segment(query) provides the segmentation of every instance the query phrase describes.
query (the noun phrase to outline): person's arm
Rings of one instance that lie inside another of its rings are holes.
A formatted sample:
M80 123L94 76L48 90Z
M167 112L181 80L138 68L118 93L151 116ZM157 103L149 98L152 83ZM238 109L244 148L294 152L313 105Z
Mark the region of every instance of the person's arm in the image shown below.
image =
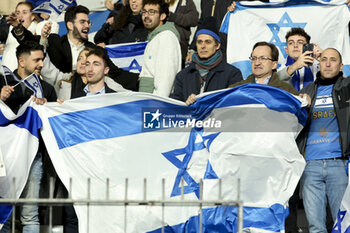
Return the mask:
M240 70L237 68L235 66L233 70L232 68L231 77L230 75L229 85L231 85L235 83L239 82L243 80L242 74Z
M72 73L64 73L59 70L50 60L49 56L46 56L43 63L44 63L43 67L41 71L41 76L43 79L45 81L51 85L53 86L57 86L60 80L69 80L72 75Z
M123 86L119 84L109 77L107 75L105 78L105 82L109 88L110 88L115 91L119 93L122 92L131 92L131 91L124 88L123 87Z
M168 21L173 22L177 25L185 28L188 27L193 27L197 26L199 14L193 1L194 0L185 0L186 4L185 6L181 6L179 7L185 10L179 10L175 12L171 12L169 16Z
M111 32L112 32L110 24L107 22L105 23L104 23L99 31L95 34L94 39L95 44L104 43L106 45L108 45L109 39L110 38L112 34Z
M0 27L0 43L5 43L7 39L9 32L9 25L7 24L1 24Z
M169 97L175 99L182 101L185 101L183 93L183 82L181 72L179 72L176 76L175 78L173 91L172 92Z

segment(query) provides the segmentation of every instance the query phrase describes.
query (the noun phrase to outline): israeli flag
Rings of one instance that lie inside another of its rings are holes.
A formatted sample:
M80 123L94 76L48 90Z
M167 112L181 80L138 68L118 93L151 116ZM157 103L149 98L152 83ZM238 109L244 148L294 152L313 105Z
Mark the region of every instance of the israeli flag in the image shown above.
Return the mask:
M41 132L56 171L66 187L70 191L70 178L72 178L71 194L73 199L110 200L159 200L172 201L181 200L181 180L184 181L184 200L219 200L232 201L237 199L238 192L237 187L238 177L241 183L239 194L244 203L244 229L251 232L284 232L284 221L288 213L287 203L295 188L302 173L305 163L295 143L295 138L306 121L307 115L299 100L283 90L264 85L248 84L239 87L204 95L192 106L187 106L182 102L145 93L117 93L85 97L66 101L61 106L57 103L47 103L38 109L43 125ZM79 232L136 232L162 232L162 225L165 232L199 232L199 221L201 217L203 232L237 232L237 208L232 206L204 206L201 213L199 206L164 206L164 213L161 206L74 205L79 221ZM203 180L203 190L200 190L200 180ZM124 178L128 178L127 191ZM221 179L222 189L218 190Z
M38 76L34 73L33 73L24 79L23 80L26 86L34 92L34 96L38 98L44 98L43 94L43 90Z
M22 81L8 68L8 67L4 65L2 65L3 71L3 75L5 76L9 76L7 75L14 77L12 78L18 82ZM7 78L5 77L4 77L5 79ZM7 84L7 81L6 82Z
M31 165L38 150L39 138L38 134L42 124L37 112L33 107L34 104L32 100L28 100L20 109L17 114L13 113L6 104L0 101L0 153L2 157L3 166L0 168L5 170L5 176L0 176L0 198L19 198L26 183ZM4 205L0 205L0 229L11 214L12 206ZM17 178L15 184L13 182L13 178Z
M147 42L138 42L134 43L121 44L113 45L107 45L106 48L108 52L108 54L110 58L113 62L115 64L120 68L128 71L136 73L140 73L142 68L144 51L147 44Z
M56 18L67 8L72 5L76 5L76 1L74 0L49 0L44 2L31 11L34 13L41 14L41 13L49 15L52 20L58 19Z
M349 233L350 231L350 212L349 214L350 208L350 187L349 184L344 194L341 204L337 217L337 218L332 230L332 233Z
M317 43L322 49L331 48L335 48L342 54L344 67L343 70L346 75L350 75L350 49L348 24L350 17L349 9L344 1L317 1L313 0L307 1L290 0L279 3L262 3L257 1L251 2L236 2L236 10L232 13L228 13L224 19L222 24L221 31L228 34L227 57L228 63L233 64L241 70L244 78L251 74L251 64L249 58L254 44L259 41L266 41L275 44L279 51L279 65L285 64L287 55L285 50L286 44L285 35L292 27L299 27L304 29L311 37L311 43Z

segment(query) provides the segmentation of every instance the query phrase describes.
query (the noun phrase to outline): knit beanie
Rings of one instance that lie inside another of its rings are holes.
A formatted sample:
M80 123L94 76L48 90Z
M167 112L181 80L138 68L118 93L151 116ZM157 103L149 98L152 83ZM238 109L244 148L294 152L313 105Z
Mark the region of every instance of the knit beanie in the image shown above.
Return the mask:
M196 34L196 40L198 36L202 34L206 34L211 36L220 43L220 38L218 34L219 34L219 32L216 25L216 20L213 16L209 16L205 18L202 24L198 26L198 30Z

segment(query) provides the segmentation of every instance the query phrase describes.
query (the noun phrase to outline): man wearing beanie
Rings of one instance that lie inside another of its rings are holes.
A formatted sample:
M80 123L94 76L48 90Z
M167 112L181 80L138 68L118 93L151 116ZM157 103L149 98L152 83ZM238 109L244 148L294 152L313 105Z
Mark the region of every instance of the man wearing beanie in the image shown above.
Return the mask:
M149 32L147 45L144 52L142 69L139 78L139 91L151 93L161 96L168 97L170 94L173 87L175 76L181 69L181 59L180 36L173 22L166 22L169 14L169 5L163 0L143 0L142 19L145 27Z
M175 78L174 89L170 97L176 99L186 102L188 98L193 98L194 96L204 92L213 91L226 88L233 84L242 80L242 75L239 69L225 62L223 55L220 49L220 39L215 18L213 17L207 17L196 33L196 42L197 52L193 54L192 61L188 67L178 73Z

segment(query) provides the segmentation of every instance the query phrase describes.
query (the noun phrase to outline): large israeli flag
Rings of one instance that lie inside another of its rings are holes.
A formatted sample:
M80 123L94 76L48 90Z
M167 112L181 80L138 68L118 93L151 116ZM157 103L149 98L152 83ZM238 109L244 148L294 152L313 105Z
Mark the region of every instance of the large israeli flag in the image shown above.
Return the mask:
M311 42L316 43L323 49L328 48L335 48L339 50L343 56L344 70L345 74L350 75L350 50L348 24L350 17L349 10L344 0L326 1L317 1L313 0L307 1L290 0L279 3L262 3L257 1L251 2L237 2L235 11L231 14L227 14L222 24L221 31L228 34L227 57L227 61L232 64L241 69L243 76L246 77L251 73L251 64L248 58L250 55L254 44L259 41L267 41L275 44L279 50L279 64L284 64L287 56L285 49L286 45L285 36L288 31L294 27L302 27L311 37Z
M62 181L69 190L72 177L72 199L113 200L163 200L168 201L181 200L181 180L184 180L184 200L218 200L220 192L222 200L231 201L237 198L237 179L241 179L240 196L244 203L244 228L253 232L284 232L284 220L288 212L286 205L295 188L302 173L305 163L297 148L295 141L297 134L306 120L306 112L301 107L300 101L290 94L280 89L263 85L250 84L214 93L199 98L195 104L189 107L182 102L145 93L118 93L85 97L67 101L60 105L56 103L47 103L38 109L43 122L42 135L55 168ZM226 206L205 206L200 216L200 206L178 206L164 207L164 213L161 206L121 206L75 205L79 221L79 232L138 232L162 232L162 224L166 232L199 232L199 217L203 220L203 232L236 232L237 222L237 208ZM203 191L201 192L199 183L203 178ZM222 187L219 191L219 178L222 182ZM126 191L125 178L129 179Z
M0 154L2 157L0 160L0 170L4 170L5 174L0 177L0 198L19 198L26 183L31 165L37 152L39 143L38 134L42 124L37 112L33 107L34 103L30 100L28 100L15 115L6 104L0 101ZM2 205L0 208L0 226L5 223L12 210L12 206L6 206ZM13 178L16 178L14 187Z

